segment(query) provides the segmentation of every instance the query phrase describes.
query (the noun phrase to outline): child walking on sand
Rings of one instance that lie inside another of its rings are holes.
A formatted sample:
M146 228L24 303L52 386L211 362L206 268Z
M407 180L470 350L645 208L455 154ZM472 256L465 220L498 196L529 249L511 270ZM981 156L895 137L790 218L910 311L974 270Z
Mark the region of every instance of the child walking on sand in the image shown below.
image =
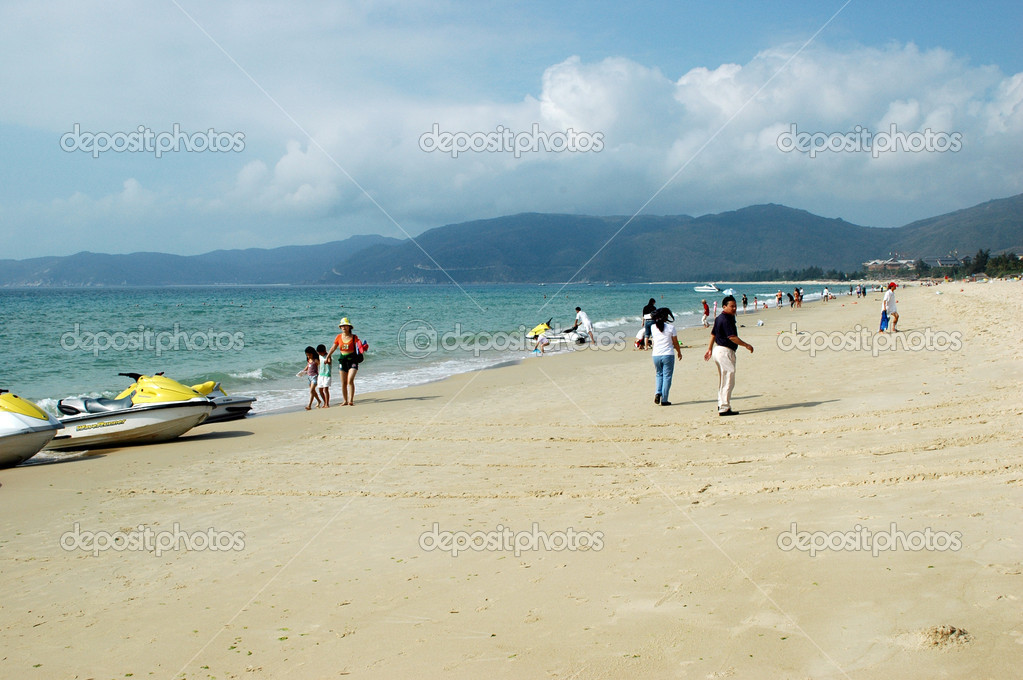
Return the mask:
M309 401L304 410L311 410L314 399L319 404L321 399L317 393L317 385L319 366L318 356L316 350L311 346L305 347L305 354L307 362L304 370L299 372L296 376L306 376L309 384Z
M321 344L316 347L319 361L319 366L317 380L317 387L320 399L322 403L321 407L326 408L330 407L331 367L332 362L330 357L326 353L326 349L325 345Z

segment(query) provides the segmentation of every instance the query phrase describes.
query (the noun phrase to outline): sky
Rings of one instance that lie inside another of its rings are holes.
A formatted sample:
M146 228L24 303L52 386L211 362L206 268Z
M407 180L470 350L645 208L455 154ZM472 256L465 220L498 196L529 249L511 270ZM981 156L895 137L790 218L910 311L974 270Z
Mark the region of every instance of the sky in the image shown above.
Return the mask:
M0 258L20 259L80 252L197 254L219 249L318 244L372 232L402 239L447 224L527 212L603 215L705 215L773 202L866 226L891 227L1023 192L1023 4L1016 0L984 2L833 0L606 2L408 0L95 2L57 0L49 3L0 1Z

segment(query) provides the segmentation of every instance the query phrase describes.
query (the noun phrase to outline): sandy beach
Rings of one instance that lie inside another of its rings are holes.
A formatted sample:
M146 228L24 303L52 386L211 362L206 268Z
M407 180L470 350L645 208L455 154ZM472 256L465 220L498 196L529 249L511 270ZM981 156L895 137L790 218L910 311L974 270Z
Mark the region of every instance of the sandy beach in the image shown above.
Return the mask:
M176 442L79 456L65 462L0 470L0 621L2 678L605 678L1017 678L1023 658L1023 286L1018 281L899 288L901 347L875 352L852 345L875 340L881 293L739 316L740 334L756 352L739 351L734 419L716 416L717 370L702 359L709 335L703 328L682 331L669 408L653 405L654 373L649 354L626 347L549 356L398 391L361 395L355 407L283 414L197 428ZM148 545L116 548L96 538L117 533L165 542L160 555Z

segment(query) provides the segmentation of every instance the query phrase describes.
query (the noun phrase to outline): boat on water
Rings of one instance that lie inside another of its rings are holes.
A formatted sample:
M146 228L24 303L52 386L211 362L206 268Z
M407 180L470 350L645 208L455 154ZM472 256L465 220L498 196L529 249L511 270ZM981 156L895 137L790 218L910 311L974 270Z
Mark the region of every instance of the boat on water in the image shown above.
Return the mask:
M208 423L229 421L244 418L252 408L252 404L256 401L256 397L246 396L229 396L223 389L220 382L208 381L203 383L191 386L193 390L213 401L214 409L204 422Z
M59 420L65 431L53 438L46 447L50 450L98 448L160 442L174 439L206 420L214 408L214 402L189 387L161 375L147 376L136 373L120 373L135 382L114 399L71 397L58 401L58 409L62 415Z
M694 287L694 292L709 293L713 293L720 292L720 289L716 285L712 283L707 283L709 284Z
M0 467L13 467L31 458L50 442L63 425L35 404L0 388Z

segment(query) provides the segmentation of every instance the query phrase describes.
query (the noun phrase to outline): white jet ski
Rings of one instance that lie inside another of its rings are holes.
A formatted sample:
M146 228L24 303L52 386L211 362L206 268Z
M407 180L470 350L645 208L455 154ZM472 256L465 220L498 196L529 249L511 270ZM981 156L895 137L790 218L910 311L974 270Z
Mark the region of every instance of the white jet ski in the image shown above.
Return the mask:
M214 409L204 423L222 422L244 418L252 408L252 404L256 401L256 397L246 396L230 396L225 393L220 382L208 381L201 384L193 385L192 389L212 400L214 404Z
M33 456L49 443L56 433L63 425L33 403L17 396L4 389L0 389L0 467L12 467L21 463Z

